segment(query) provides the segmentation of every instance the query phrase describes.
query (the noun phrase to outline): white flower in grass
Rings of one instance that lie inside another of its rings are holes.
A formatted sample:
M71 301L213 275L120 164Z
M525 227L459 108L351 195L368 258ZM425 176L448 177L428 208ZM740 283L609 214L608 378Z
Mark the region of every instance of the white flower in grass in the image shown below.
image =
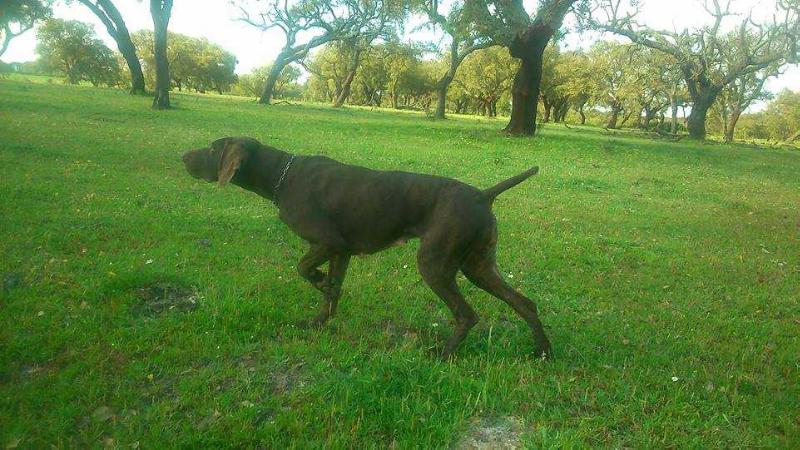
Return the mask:
M153 259L150 259L146 260L145 264L151 264L155 261Z
M675 382L679 381L679 377L674 376L670 378L672 379L671 380L674 382Z

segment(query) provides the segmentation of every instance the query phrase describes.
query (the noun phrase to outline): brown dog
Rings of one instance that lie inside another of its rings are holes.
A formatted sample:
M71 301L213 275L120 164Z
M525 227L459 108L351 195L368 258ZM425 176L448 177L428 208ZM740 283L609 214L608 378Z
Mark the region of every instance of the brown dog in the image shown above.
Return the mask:
M279 218L310 244L310 249L298 264L298 273L323 293L323 306L313 322L320 326L335 313L342 283L351 255L373 253L415 237L422 238L417 257L421 277L450 309L456 321L455 331L444 347L442 357L448 357L478 320L474 311L458 290L455 277L459 269L475 285L507 303L527 322L533 333L538 357L550 354L550 344L545 334L534 303L505 283L495 265L496 223L491 207L496 196L538 172L538 166L486 190L481 190L449 178L395 171L378 171L340 163L326 157L292 155L246 137L228 137L213 142L210 147L186 152L182 157L187 170L193 177L224 185L230 182L273 201L279 209ZM317 268L329 261L329 272L325 275Z

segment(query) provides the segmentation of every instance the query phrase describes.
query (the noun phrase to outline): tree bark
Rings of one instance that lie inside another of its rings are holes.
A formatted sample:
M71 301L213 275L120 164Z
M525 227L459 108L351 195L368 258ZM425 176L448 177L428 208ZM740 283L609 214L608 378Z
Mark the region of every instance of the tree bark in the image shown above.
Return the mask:
M565 99L561 99L556 108L555 115L555 122L559 123L563 123L569 110L569 102Z
M729 112L725 126L724 141L728 143L734 142L734 134L736 125L741 115L741 111L737 109L733 109Z
M535 135L537 110L541 87L543 59L544 50L555 30L545 24L535 24L517 35L509 49L512 56L521 60L521 65L515 76L512 89L512 105L511 118L504 131L513 135Z
M687 65L683 65L681 69L683 73L692 102L692 108L687 121L687 127L690 138L704 140L706 136L706 120L708 111L715 102L723 87L715 84L710 80L704 76L694 74L692 66Z
M154 53L156 65L156 81L155 94L152 106L153 109L170 109L170 100L169 96L170 84L169 64L167 56L167 30L171 14L172 0L151 0L150 7L154 25Z
M617 126L618 117L621 109L619 105L616 104L612 105L611 114L607 123L606 128L611 129L615 129Z
M289 64L289 60L283 52L278 56L273 64L259 99L258 103L267 105L271 104L271 102L278 79L282 71Z
M125 60L131 75L131 94L145 94L145 82L140 62L137 56L135 47L132 41L124 20L112 1L108 0L96 0L93 2L90 0L78 0L94 13L104 24L109 34L115 41L120 52Z
M445 113L448 89L452 79L445 76L438 81L435 88L437 97L437 103L436 108L434 114L434 118L438 119L442 119L446 118ZM457 107L456 113L459 112Z
M544 107L544 109L542 117L541 122L546 123L550 121L550 118L552 110L552 103L548 100L546 96L542 97L542 103Z
M337 108L342 107L349 96L351 92L351 86L356 74L360 60L361 48L357 49L354 49L347 75L341 86L341 90L334 103L333 107Z
M706 136L706 120L708 111L713 104L719 92L715 90L715 92L702 95L693 98L692 108L687 120L687 126L690 138L704 140Z
M437 106L434 114L434 118L439 119L445 119L445 114L448 88L455 77L457 69L461 62L462 58L459 58L458 51L458 41L454 35L450 35L452 39L450 47L450 62L447 72L436 82L435 89L437 93Z
M580 125L585 125L586 121L586 116L584 112L584 105L580 105L579 109L578 107L578 111L580 118Z

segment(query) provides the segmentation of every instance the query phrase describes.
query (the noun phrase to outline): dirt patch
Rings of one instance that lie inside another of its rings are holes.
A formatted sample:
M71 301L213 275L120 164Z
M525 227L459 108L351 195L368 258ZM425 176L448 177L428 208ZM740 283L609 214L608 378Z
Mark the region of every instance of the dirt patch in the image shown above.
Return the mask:
M522 421L517 417L505 416L507 417L485 418L476 418L472 419L467 431L454 447L459 450L470 449L479 449L483 450L496 449L518 449L523 447L520 437L523 429Z
M152 284L136 288L135 295L141 301L137 306L138 313L151 317L156 316L171 311L186 312L196 310L199 305L197 292L195 288L190 286L182 286L174 283L166 282L157 282Z
M273 394L286 394L297 388L301 388L306 385L302 375L302 367L306 364L303 362L296 362L294 363L286 361L281 364L272 371L271 376L271 386Z

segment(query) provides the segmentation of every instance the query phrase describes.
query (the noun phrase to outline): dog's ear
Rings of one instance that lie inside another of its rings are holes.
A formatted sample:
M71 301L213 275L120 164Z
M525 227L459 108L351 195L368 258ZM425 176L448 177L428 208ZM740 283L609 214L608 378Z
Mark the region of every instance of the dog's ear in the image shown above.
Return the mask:
M224 186L229 183L241 165L241 163L246 154L241 144L229 139L224 145L224 148L220 157L218 176L218 182L219 186Z

